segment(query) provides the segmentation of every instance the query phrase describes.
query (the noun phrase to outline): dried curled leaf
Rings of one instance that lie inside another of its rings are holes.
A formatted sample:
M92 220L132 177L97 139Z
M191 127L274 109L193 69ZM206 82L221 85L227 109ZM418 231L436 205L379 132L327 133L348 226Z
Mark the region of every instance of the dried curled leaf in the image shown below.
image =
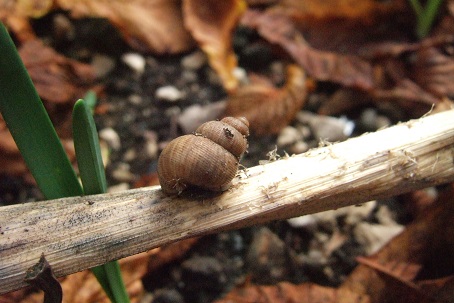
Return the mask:
M79 62L65 57L59 54L49 47L44 45L40 40L33 40L27 41L19 48L19 53L41 98L50 102L60 103L73 102L84 95L94 81L95 77L94 72L91 66Z
M303 1L295 0L284 0L279 2L276 8L290 13L297 16L301 20L314 21L312 20L322 19L326 21L340 18L357 19L362 20L365 22L370 22L370 19L379 14L388 14L405 5L405 1L399 0L388 1L360 0L327 0L323 1L313 0L307 0Z
M238 85L238 80L233 76L233 71L237 64L236 56L233 51L231 40L232 33L238 22L240 17L247 7L243 0L227 0L223 1L213 0L208 1L204 0L184 0L183 5L184 21L186 26L200 46L208 56L210 64L220 77L224 87L228 91L232 91L236 89Z
M193 45L193 41L190 35L184 28L180 0L133 0L129 1L119 0L110 1L104 0L95 1L87 0L57 0L59 6L66 10L70 10L73 17L101 17L109 19L110 22L119 29L130 46L140 51L147 52L154 52L160 54L168 53L172 54L189 50Z
M306 79L304 71L296 65L289 65L287 69L287 80L285 86L281 88L277 88L263 84L252 84L239 89L237 92L229 96L226 108L225 115L230 116L243 116L247 118L250 123L250 128L251 132L258 135L275 134L290 123L303 105L306 99L307 94Z
M359 88L363 90L369 90L374 87L373 69L370 63L357 56L351 55L344 55L331 52L317 50L311 47L305 40L301 33L296 29L295 25L287 15L278 12L268 11L270 12L247 11L242 19L242 24L257 30L261 36L271 42L279 45L290 54L295 61L303 67L310 76L317 80L335 82L343 85L349 87Z
M439 50L433 47L428 48L423 48L416 52L414 63L411 68L410 74L416 83L417 83L425 90L438 97L454 97L454 58L443 53Z
M441 193L437 201L422 212L415 222L411 223L404 231L392 240L377 253L367 259L360 259L362 264L355 269L338 290L347 290L362 295L370 296L372 302L442 302L440 301L430 301L438 295L444 285L432 289L431 293L421 291L421 282L415 279L427 277L435 279L454 274L453 267L454 240L451 236L454 232L452 222L454 213L452 199L454 191L454 186L452 184ZM454 299L452 291L449 299L443 302L449 302Z

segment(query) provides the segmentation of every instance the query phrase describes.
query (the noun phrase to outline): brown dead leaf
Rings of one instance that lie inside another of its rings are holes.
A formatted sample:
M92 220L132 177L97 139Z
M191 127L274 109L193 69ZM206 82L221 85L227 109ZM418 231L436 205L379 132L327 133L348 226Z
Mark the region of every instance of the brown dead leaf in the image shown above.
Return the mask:
M405 1L399 0L380 2L372 0L324 0L326 1L310 0L301 1L295 0L281 0L274 8L282 11L286 11L289 15L293 15L302 21L306 20L309 22L313 22L319 20L327 21L341 18L359 20L363 21L365 23L372 23L374 17L385 14L389 14L401 9L406 4Z
M154 52L160 54L174 54L189 50L194 45L191 37L184 27L180 0L134 0L128 1L118 0L112 1L102 0L98 1L86 0L57 0L58 5L63 9L71 11L71 15L76 18L87 17L98 17L107 18L113 25L117 27L131 47L143 52Z
M131 303L139 302L144 292L142 279L147 273L151 274L160 267L173 260L180 258L197 242L198 238L192 238L179 241L161 248L157 248L145 253L135 255L119 260L122 276L128 292ZM63 291L63 303L106 303L110 302L93 274L88 269L65 277L61 279L61 283ZM26 288L3 295L0 295L0 303L39 303L43 302L43 296L42 292L35 292L30 288Z
M9 16L6 15L12 15L24 17L28 17L37 18L41 17L50 11L53 5L54 0L0 0L0 12L1 20L6 21ZM6 19L3 19L4 16Z
M232 116L244 116L249 120L251 132L258 135L275 134L290 123L303 105L306 99L307 94L306 79L304 71L296 65L289 65L287 69L287 78L285 86L281 88L277 88L263 83L252 84L241 88L235 93L229 96L226 108L225 115Z
M39 40L36 39L25 42L19 49L19 53L24 63L41 98L47 101L58 103L75 102L78 98L82 97L93 83L95 76L91 66L79 62L65 57L57 53L51 48L45 45Z
M439 98L444 97L454 97L454 58L452 54L451 55L443 54L440 50L433 47L428 48L423 48L415 53L414 63L411 67L410 74L416 83L426 91L431 93Z
M61 279L61 283L63 291L63 303L88 303L93 302L102 303L106 303L110 302L93 274L88 270L73 274ZM159 252L159 247L146 253L139 254L119 260L123 278L131 303L138 302L143 294L143 287L141 279L145 274L147 270L148 258L153 255ZM29 289L23 289L0 296L0 303L39 303L43 302L43 292L33 292Z
M274 286L247 285L235 288L222 299L215 302L218 303L240 303L244 302L267 303L306 303L330 303L335 302L336 294L336 290L332 288L320 286L309 283L304 283L297 286L287 282L282 282Z
M176 242L162 247L158 253L151 256L148 263L148 273L152 274L161 267L162 267L171 262L179 259L183 257L198 241L200 237L195 237Z
M285 15L278 12L268 11L270 12L247 11L244 15L241 22L244 25L256 29L260 35L272 43L279 45L290 54L295 61L303 67L308 74L317 80L324 81L330 81L338 83L348 87L359 88L363 90L369 90L374 87L373 70L371 64L363 60L357 56L336 54L332 52L320 51L314 49L307 43L302 35L296 28L294 23Z
M415 222L407 226L404 232L397 236L372 257L373 262L368 262L368 265L359 265L338 290L347 289L360 295L371 296L371 302L383 303L390 302L430 302L431 298L437 295L437 289L432 293L422 292L415 279L409 280L410 276L415 276L418 266L422 266L418 274L418 280L426 277L437 278L454 274L454 261L452 257L454 253L454 238L450 235L454 234L454 226L452 222L454 218L454 205L453 201L454 193L454 185L451 184L448 189L441 193L436 203L424 211ZM404 268L410 268L409 274L404 271L398 275L398 271L390 269L391 264L398 265L404 265Z
M233 51L231 40L233 31L246 8L246 3L242 0L227 0L223 1L213 0L183 0L183 6L184 22L186 27L190 32L201 48L208 56L210 64L220 77L224 87L228 91L234 91L238 85L238 81L233 74L233 71L237 65L236 57Z
M81 98L92 85L94 81L94 75L91 66L67 58L57 53L52 48L45 46L40 40L34 39L25 42L19 49L19 53L41 98L42 98L53 123L61 139L68 156L71 161L75 161L75 155L72 141L70 137L71 120L67 117L71 115L71 107L78 98ZM4 121L0 117L0 174L6 174L24 177L27 182L34 182L30 174L11 135L6 127Z

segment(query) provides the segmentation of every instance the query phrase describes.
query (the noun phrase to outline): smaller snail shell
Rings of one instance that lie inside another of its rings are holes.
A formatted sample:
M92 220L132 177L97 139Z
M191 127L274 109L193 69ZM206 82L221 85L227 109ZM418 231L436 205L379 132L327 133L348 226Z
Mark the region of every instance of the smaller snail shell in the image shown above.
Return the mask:
M238 167L238 163L241 156L246 150L248 145L246 138L249 134L249 123L244 117L239 118L227 117L219 121L210 121L203 124L198 128L194 134L179 137L171 141L162 151L158 161L158 175L163 192L167 194L179 194L188 187L193 186L213 191L225 191L230 185L231 180L235 177Z

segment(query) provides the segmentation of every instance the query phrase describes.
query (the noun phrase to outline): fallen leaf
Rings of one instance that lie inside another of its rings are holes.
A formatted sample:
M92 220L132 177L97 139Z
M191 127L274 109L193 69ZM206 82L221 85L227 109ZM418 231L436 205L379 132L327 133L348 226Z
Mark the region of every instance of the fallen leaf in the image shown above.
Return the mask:
M350 275L344 283L340 286L339 290L346 289L359 295L370 296L372 302L382 303L391 302L429 302L429 298L436 295L436 290L432 293L422 292L415 279L410 279L421 266L417 278L424 279L424 277L437 278L454 274L454 261L452 257L454 253L454 240L451 236L454 232L454 227L451 223L454 215L454 204L452 200L454 193L454 187L452 183L446 190L441 193L435 204L429 207L399 235L386 245L377 253L373 255L367 265L359 265ZM411 269L407 272L390 269L392 264Z
M69 59L59 54L49 47L44 45L40 40L35 39L25 42L19 49L19 53L30 76L41 98L49 102L62 103L73 103L79 98L83 96L93 83L95 77L91 66L79 62L75 60Z
M294 60L303 67L308 74L316 80L325 81L330 81L344 85L344 86L358 88L364 90L371 90L374 86L374 81L372 65L366 61L357 56L336 54L337 53L315 50L309 45L290 19L286 15L272 11L264 13L250 10L245 13L241 21L242 25L256 29L260 35L272 43L280 45L283 49L287 51Z
M454 97L454 59L452 55L443 54L440 50L433 47L428 48L422 48L414 54L414 63L409 71L410 77L426 91L431 93L435 96L440 98L443 97Z
M106 303L110 302L95 277L89 269L81 272L70 275L60 279L63 291L63 303L88 303L93 302L102 303ZM119 260L122 275L131 303L139 302L144 291L141 279L145 274L147 270L148 258L153 255L159 252L159 248L147 252L139 254ZM23 289L0 296L0 302L3 303L17 302L22 303L39 303L43 302L43 292L34 292L29 288Z
M121 33L130 46L139 51L146 52L153 52L159 54L173 54L182 52L188 50L194 46L192 38L184 27L180 0L135 0L127 1L119 0L111 1L103 0L99 1L83 0L57 0L58 5L63 9L69 10L73 18L90 17L98 17L107 18Z
M307 94L306 79L304 71L296 65L289 65L287 69L287 78L286 83L282 88L278 88L265 84L262 82L255 84L248 85L238 89L236 93L230 95L228 98L225 115L230 116L244 116L249 120L251 132L258 135L273 134L277 133L292 121L305 102Z
M281 282L274 286L245 285L236 288L229 293L223 298L214 302L219 303L230 303L234 302L239 303L245 302L266 303L303 303L307 302L314 303L324 303L335 302L336 294L336 290L332 288L320 286L309 283L304 283L297 286L287 282Z
M148 273L153 274L157 270L162 267L171 262L182 258L198 241L200 237L196 237L183 240L161 247L159 253L155 254L151 256L148 262Z
M306 20L310 21L321 20L328 21L342 18L349 19L361 20L366 23L374 22L372 18L382 15L385 15L401 9L407 2L400 0L395 0L382 2L378 2L373 0L327 0L323 1L311 0L300 1L296 0L282 0L272 9L286 11L290 14L298 17L301 21Z
M231 41L233 31L246 8L246 3L242 0L228 0L222 1L212 0L208 1L204 0L183 0L183 12L185 25L199 45L202 50L207 54L210 64L219 76L225 89L230 92L234 91L238 85L238 81L232 72L237 66L237 60L233 50Z

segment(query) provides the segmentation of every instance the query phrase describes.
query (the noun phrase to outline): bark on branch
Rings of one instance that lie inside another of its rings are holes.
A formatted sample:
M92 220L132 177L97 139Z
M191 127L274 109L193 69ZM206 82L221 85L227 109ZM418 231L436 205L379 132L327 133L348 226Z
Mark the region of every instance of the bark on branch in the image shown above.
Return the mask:
M248 226L269 221L313 213L391 196L421 188L454 181L454 109L346 141L310 151L306 153L251 168L241 172L230 190L220 195L193 192L179 197L168 197L163 195L158 187L141 188L120 193L70 198L0 207L0 293L5 293L26 285L24 279L26 272L44 252L57 277L79 271L189 237Z

